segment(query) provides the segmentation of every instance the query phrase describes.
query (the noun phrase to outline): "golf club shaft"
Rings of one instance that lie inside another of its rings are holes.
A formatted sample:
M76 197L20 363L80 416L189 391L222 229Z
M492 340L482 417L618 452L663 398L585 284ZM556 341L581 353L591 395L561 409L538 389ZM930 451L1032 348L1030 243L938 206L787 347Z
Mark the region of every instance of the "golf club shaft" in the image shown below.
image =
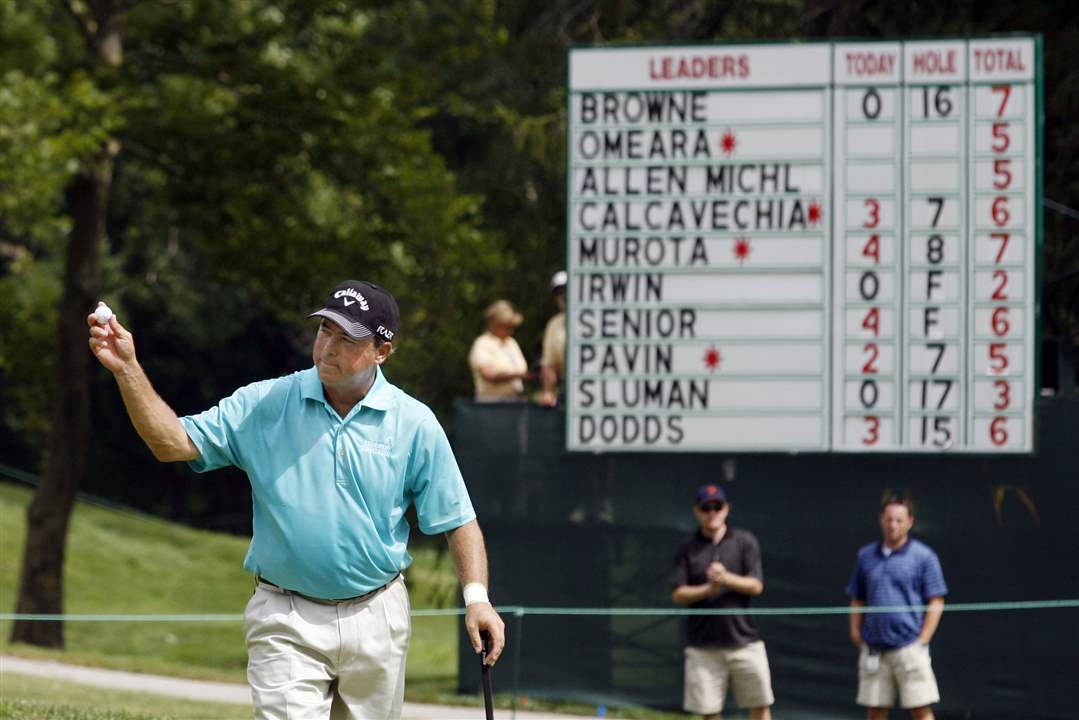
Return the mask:
M493 704L492 689L490 673L491 667L486 662L487 655L491 647L489 634L484 630L481 634L482 645L481 660L481 674L485 708L486 720L493 720Z
M490 675L490 666L485 665L482 674L483 688L486 716L486 720L493 720L493 706L492 689Z

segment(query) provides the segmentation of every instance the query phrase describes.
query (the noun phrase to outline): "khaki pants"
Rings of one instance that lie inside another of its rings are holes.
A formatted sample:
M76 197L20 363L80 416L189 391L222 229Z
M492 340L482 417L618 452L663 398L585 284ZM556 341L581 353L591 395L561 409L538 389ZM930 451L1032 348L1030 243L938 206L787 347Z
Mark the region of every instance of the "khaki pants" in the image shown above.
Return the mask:
M901 707L905 709L919 708L939 702L940 697L932 666L928 647L916 642L904 647L878 654L876 662L871 662L869 650L863 646L859 660L859 682L857 702L861 706L890 708L895 704L897 689Z
M725 700L728 686L732 687L735 700L740 708L757 708L771 706L774 702L767 656L763 641L756 641L740 647L685 647L685 674L684 707L687 712L703 715L721 714Z
M381 592L369 598L336 605L325 605L259 585L245 610L244 629L248 652L248 676L256 720L323 720L329 718L355 720L394 720L402 713L406 657L410 630L410 611L407 590L400 576Z

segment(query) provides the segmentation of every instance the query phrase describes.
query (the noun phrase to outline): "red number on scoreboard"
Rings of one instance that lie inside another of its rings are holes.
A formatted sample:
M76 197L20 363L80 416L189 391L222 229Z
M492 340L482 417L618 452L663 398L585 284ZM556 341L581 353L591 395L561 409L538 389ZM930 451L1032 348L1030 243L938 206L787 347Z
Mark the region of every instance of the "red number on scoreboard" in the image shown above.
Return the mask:
M992 220L998 227L1002 227L1006 225L1010 219L1010 213L1008 207L1008 199L1005 195L994 199L991 208Z
M1000 264L1007 246L1010 240L1010 233L991 233L990 237L994 240L998 241L1001 243L994 262Z
M998 269L993 271L993 278L999 282L991 296L991 300L1004 301L1008 300L1008 295L1004 292L1008 281L1008 276L1006 271L1002 269Z
M868 311L863 320L861 325L863 329L870 331L875 337L879 337L880 325L880 321L879 308L873 307Z
M875 445L879 440L880 434L879 430L880 426L880 421L878 416L866 416L865 419L868 424L868 435L862 438L862 443L865 445Z
M1008 434L1006 425L1007 419L1004 417L995 417L990 424L989 429L990 438L992 443L997 446L1002 446L1008 441Z
M992 150L997 153L1004 153L1010 146L1010 137L1007 132L1009 124L1002 122L997 122L992 124L992 136L994 140L992 146ZM996 140L1002 141L998 146Z
M874 374L878 372L878 369L875 364L879 356L879 347L874 343L866 343L864 346L864 350L869 356L862 368L862 372L866 374Z
M1011 184L1013 177L1010 168L1010 164L1011 160L1007 159L998 159L993 162L994 173L996 177L993 182L993 188L1000 190L1007 189Z
M1002 410L1007 409L1010 405L1010 383L1006 380L994 380L994 386L999 393L992 407L997 410Z
M993 93L1001 93L1002 95L1001 101L998 109L997 116L999 117L1003 115L1011 93L1011 85L995 85L990 88Z
M999 337L1005 337L1008 333L1010 329L1010 325L1008 317L1008 308L1004 307L998 307L993 310L991 322L993 333Z
M872 234L869 238L862 251L863 256L874 260L875 264L880 264L880 237L876 234Z
M1008 359L1005 353L1007 347L1007 343L990 343L988 347L990 364L990 371L997 373L1005 371L1009 365Z
M867 220L863 223L863 227L868 228L874 228L878 226L880 221L880 204L877 199L869 198L864 201L869 213Z

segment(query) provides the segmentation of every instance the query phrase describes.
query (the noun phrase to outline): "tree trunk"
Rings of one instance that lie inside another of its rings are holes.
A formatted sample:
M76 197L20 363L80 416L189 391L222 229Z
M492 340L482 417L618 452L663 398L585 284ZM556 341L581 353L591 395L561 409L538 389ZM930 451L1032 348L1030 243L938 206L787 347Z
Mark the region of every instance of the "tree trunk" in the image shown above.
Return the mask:
M98 156L90 169L74 178L66 189L67 208L73 222L68 245L63 294L58 321L57 370L44 475L27 512L28 526L16 612L30 614L58 614L63 612L63 571L67 531L73 503L84 473L90 428L88 383L92 357L88 349L86 316L94 306L98 288L99 252L105 236L105 220L115 148L111 142ZM60 648L64 645L62 622L18 620L14 624L11 641Z

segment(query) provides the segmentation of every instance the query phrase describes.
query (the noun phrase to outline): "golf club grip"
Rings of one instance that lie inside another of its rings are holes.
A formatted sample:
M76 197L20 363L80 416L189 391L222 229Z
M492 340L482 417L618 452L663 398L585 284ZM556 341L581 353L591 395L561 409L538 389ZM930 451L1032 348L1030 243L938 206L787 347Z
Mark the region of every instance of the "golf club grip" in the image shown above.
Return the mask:
M481 675L484 699L486 720L493 720L493 704L492 689L490 673L491 667L486 662L487 655L491 648L490 634L486 631L481 631L481 640L482 644L481 659Z

